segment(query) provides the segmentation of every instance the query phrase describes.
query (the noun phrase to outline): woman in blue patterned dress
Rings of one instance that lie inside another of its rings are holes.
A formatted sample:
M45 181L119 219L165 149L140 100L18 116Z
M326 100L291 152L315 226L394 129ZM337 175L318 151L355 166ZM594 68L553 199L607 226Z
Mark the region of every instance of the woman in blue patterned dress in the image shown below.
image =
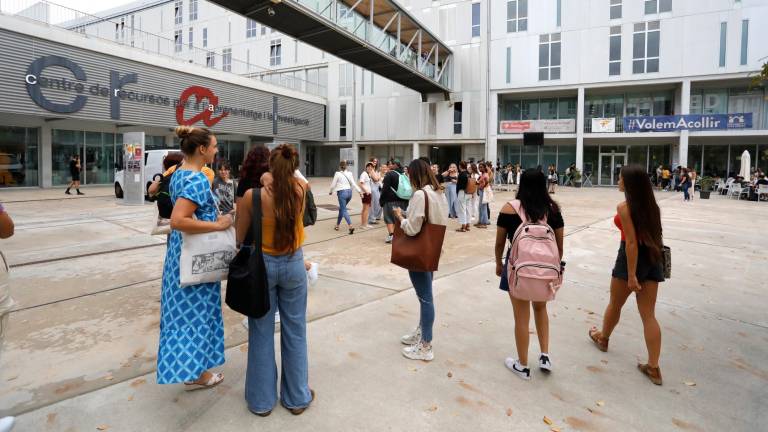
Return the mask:
M222 373L212 373L208 369L224 364L224 339L220 282L181 287L180 282L179 264L182 245L182 233L198 234L228 229L234 223L230 215L219 216L215 199L209 182L201 170L206 163L212 163L217 153L217 139L208 129L179 126L176 130L185 159L182 166L171 175L170 192L174 207L170 222L172 230L168 244L163 273L161 305L160 335L157 366L157 380L158 384L184 383L187 390L213 387L223 380Z

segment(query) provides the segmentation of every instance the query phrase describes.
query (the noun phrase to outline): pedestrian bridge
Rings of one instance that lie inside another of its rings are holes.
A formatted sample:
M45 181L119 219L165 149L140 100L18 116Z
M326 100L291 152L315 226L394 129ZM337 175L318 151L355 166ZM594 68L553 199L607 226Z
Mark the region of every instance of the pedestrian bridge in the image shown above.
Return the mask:
M382 76L425 95L429 93L450 93L452 77L452 51L407 11L391 0L209 0L214 3L275 29L280 32Z

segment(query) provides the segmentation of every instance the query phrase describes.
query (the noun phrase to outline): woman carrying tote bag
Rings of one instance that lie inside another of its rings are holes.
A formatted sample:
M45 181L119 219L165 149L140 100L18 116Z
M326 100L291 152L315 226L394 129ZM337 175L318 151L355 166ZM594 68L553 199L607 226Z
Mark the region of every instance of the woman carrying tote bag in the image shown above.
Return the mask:
M224 336L221 303L221 282L204 283L182 287L180 274L182 249L182 234L202 234L228 230L234 221L230 215L219 216L216 203L209 181L201 171L205 163L212 163L217 153L217 139L208 129L179 126L176 131L185 160L172 177L169 189L174 206L170 221L171 229L163 271L160 332L157 365L157 380L158 384L184 383L187 390L212 387L224 380L221 373L211 373L208 369L224 364Z
M408 346L401 351L404 357L415 360L431 361L434 357L432 346L432 331L435 315L432 291L433 273L437 268L448 218L448 204L443 190L428 164L424 160L416 159L408 166L408 174L415 193L409 202L408 217L404 217L401 208L395 208L394 213L402 232L396 229L393 244L392 263L408 268L410 278L420 302L420 323L413 332L401 338L401 342ZM410 268L406 263L413 260L407 259L407 254L414 252L432 262L424 263L423 268ZM402 234L411 238L416 237L419 241L409 241Z

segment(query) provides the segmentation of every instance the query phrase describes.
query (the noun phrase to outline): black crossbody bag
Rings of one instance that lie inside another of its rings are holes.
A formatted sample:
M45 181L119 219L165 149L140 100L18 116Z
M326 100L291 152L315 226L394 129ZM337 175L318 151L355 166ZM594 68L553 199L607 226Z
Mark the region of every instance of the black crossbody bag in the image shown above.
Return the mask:
M260 188L252 188L253 207L252 222L250 233L253 240L253 245L243 245L233 260L230 264L225 301L230 308L235 311L255 319L263 317L270 309L270 302L266 269L262 249L262 217Z

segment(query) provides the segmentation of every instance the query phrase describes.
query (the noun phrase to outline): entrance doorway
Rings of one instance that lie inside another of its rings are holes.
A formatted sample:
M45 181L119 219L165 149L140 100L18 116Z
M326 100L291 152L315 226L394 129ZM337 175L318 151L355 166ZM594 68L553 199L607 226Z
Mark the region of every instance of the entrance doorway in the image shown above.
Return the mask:
M432 146L430 150L429 158L433 164L438 164L441 171L446 170L452 162L458 164L461 160L461 146L440 146L442 147Z
M618 184L620 170L626 164L626 153L600 153L600 160L598 178L598 185L603 186L617 186Z

